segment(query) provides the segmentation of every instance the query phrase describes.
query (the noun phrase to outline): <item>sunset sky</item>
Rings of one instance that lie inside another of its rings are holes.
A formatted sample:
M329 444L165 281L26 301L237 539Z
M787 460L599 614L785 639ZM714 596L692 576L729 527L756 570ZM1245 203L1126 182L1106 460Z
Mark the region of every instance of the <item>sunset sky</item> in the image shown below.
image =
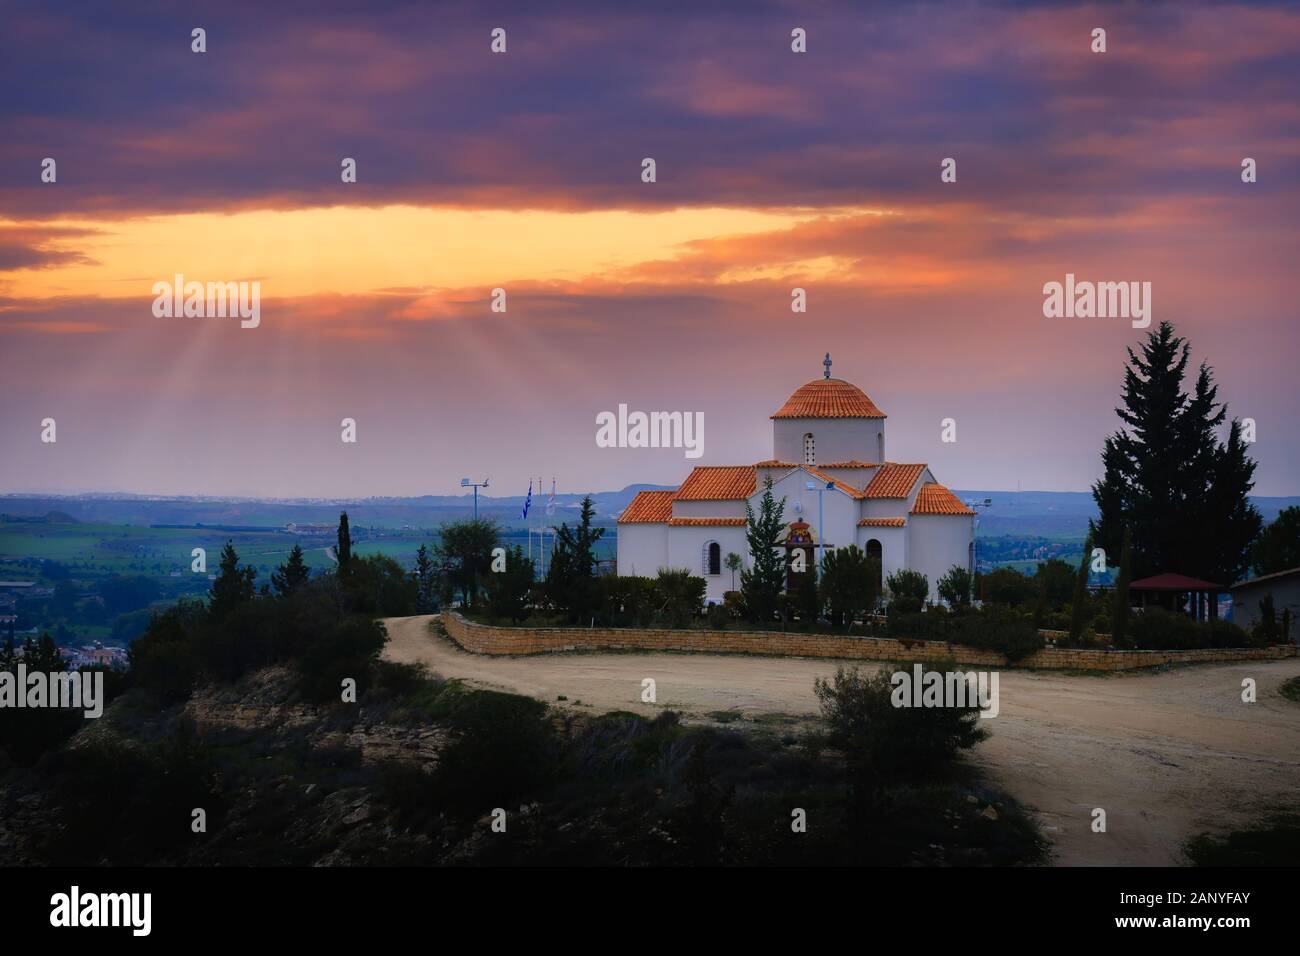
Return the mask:
M751 463L771 455L770 415L797 386L821 374L823 352L886 413L890 459L927 462L950 488L1086 490L1099 475L1101 440L1114 428L1126 349L1145 335L1124 319L1044 319L1042 285L1073 273L1082 281L1151 281L1155 321L1170 320L1214 370L1230 414L1258 422L1256 494L1300 495L1300 225L1300 10L1293 6L997 4L227 3L4 3L0 37L0 492L106 492L306 496L456 494L461 476L490 477L497 494L522 494L531 475L571 492L680 481L693 464ZM618 408L704 412L704 458L688 461L681 450L597 448L595 415ZM260 281L262 321L154 317L152 285L178 274L197 281ZM791 314L790 289L807 289L808 314ZM357 419L358 444L340 442L341 418ZM489 311L491 288L507 289L508 313ZM808 53L790 52L792 28L807 29ZM340 182L342 158L357 159L358 183ZM656 158L658 182L641 183L641 158ZM1092 28L1107 29L1107 53L1090 52ZM958 160L957 183L939 181L944 157ZM489 51L492 28L507 30L507 53ZM1242 158L1258 161L1258 183L1241 182ZM191 53L192 28L206 29L207 53ZM957 419L957 443L940 442L945 417ZM40 442L44 418L57 420L57 443ZM57 160L57 183L41 182L43 158Z

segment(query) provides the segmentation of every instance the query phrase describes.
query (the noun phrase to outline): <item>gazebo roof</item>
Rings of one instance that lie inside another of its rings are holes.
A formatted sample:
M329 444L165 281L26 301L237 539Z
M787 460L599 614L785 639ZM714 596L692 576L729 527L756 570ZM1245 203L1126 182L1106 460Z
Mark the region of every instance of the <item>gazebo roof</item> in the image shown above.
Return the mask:
M1219 591L1223 589L1219 584L1174 573L1163 573L1131 582L1129 586L1131 590L1187 592L1196 591Z

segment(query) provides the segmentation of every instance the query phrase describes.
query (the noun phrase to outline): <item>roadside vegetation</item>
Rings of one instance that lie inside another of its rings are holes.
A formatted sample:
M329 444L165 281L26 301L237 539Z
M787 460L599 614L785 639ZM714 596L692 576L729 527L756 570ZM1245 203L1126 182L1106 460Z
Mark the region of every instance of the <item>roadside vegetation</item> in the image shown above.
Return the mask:
M1203 833L1190 840L1185 846L1185 852L1193 865L1205 867L1243 867L1248 866L1293 867L1300 856L1300 811L1288 807L1267 813L1254 825L1224 834Z
M116 676L105 717L93 722L53 710L0 712L0 862L66 865L466 864L689 865L832 864L1025 864L1043 861L1045 843L1010 797L989 788L961 757L984 737L973 709L896 709L884 673L845 671L816 687L823 713L811 730L795 733L791 720L691 726L669 710L651 718L619 712L590 717L518 695L480 690L379 658L387 635L377 618L418 600L419 583L387 559L352 555L342 526L337 574L312 577L295 555L275 570L266 588L229 545L206 602L184 601L156 616L131 648L129 672ZM459 579L472 599L501 600L467 574ZM26 649L35 665L53 650L46 641ZM492 829L504 811L505 831Z

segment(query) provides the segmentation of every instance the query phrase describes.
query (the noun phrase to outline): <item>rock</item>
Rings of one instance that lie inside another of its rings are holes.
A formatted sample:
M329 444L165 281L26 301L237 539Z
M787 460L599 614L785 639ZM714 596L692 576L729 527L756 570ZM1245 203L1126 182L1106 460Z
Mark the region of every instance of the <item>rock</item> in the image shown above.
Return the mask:
M972 794L968 794L965 798L966 802L973 805L977 805L979 801L977 797Z
M999 817L998 813L993 806L988 806L979 814L983 817L991 821L996 821Z

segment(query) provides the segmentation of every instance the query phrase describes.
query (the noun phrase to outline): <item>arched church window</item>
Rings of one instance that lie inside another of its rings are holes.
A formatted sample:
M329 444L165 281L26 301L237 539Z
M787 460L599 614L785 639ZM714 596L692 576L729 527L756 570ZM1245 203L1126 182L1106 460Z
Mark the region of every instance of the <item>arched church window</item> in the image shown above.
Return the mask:
M882 464L884 463L883 437L883 433L879 433L877 437L877 449L876 462Z
M809 464L814 464L816 460L815 451L815 440L812 433L806 433L803 441L804 453L804 463Z
M706 544L704 558L704 572L708 575L720 575L722 570L721 565L721 558L720 543L713 541Z

